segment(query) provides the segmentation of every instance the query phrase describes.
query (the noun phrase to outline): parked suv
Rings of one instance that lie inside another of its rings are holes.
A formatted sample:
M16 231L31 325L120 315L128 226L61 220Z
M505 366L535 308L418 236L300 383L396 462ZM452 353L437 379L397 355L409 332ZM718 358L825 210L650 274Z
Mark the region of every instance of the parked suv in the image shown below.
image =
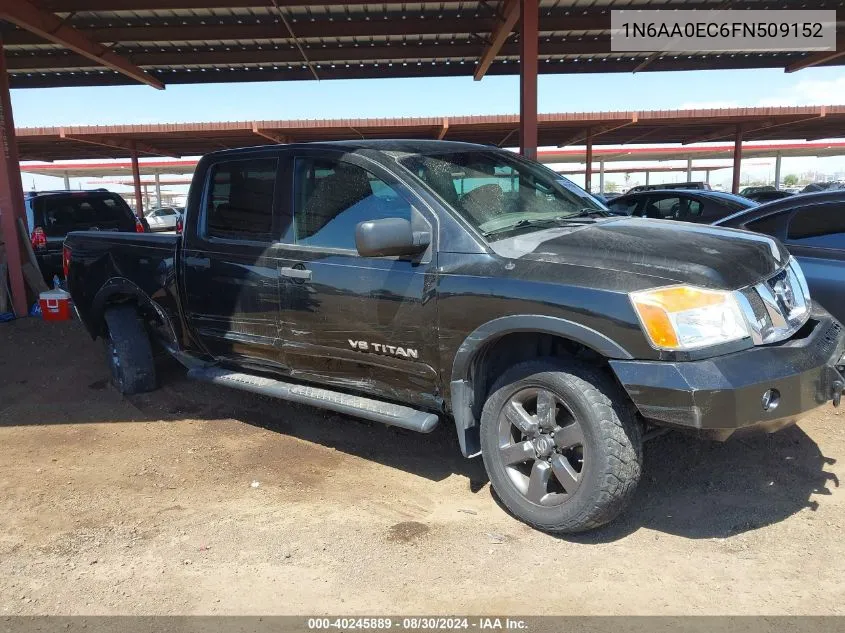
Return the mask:
M151 232L168 231L174 231L184 211L184 207L167 206L151 209L146 213L145 218L148 221Z
M840 321L845 321L845 190L830 190L823 192L798 195L743 211L714 222L718 226L744 229L772 236L783 242L802 267L814 300L818 301Z
M54 275L62 275L62 244L67 234L72 231L83 230L147 232L148 225L136 217L124 199L117 194L104 189L79 191L49 191L25 193L25 208L30 239L44 279L49 284Z
M678 183L666 183L634 186L625 193L633 193L637 192L670 189L695 190L702 190L707 191L711 190L711 186L707 183L703 182L682 182Z
M713 191L651 190L625 194L606 203L611 214L701 223L709 223L747 208L753 207L758 204L746 198L727 193Z

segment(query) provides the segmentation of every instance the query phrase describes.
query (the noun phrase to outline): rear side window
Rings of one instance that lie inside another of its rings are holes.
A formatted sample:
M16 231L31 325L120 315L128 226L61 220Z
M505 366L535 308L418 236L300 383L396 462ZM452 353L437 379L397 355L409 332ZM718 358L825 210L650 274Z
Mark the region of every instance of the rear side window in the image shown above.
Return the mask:
M826 204L798 210L792 218L789 225L787 237L790 242L801 245L838 249L845 249L845 209L838 205Z
M218 238L264 241L273 239L273 216L274 196L278 161L275 157L218 163L212 168L211 181L206 207L206 236Z
M679 198L679 205L675 217L679 220L695 219L702 216L702 203L697 200L689 198Z
M60 236L72 231L95 229L106 230L135 231L134 215L125 201L116 194L73 194L69 195L47 195L32 202L37 211L35 224L42 227L48 236Z
M622 199L612 200L607 204L608 208L612 213L616 214L633 215L637 208L640 199L635 198L633 199Z
M674 196L669 196L660 198L651 197L648 202L645 209L645 216L649 218L664 219L674 219L678 215L681 201L680 197Z
M783 224L783 214L776 213L759 219L748 222L742 228L752 231L769 235L780 238Z

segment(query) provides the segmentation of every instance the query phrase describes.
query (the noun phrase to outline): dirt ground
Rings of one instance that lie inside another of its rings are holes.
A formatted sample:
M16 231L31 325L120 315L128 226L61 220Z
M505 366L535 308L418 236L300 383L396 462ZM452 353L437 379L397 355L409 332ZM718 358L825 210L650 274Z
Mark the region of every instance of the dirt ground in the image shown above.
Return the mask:
M825 614L845 614L845 496L838 483L845 475L845 415L831 407L819 410L799 426L768 436L717 445L670 433L646 445L646 475L630 510L610 528L574 538L556 538L534 531L508 516L494 500L480 461L462 459L448 424L425 436L186 380L178 366L163 369L159 391L125 399L109 386L101 345L90 340L78 323L51 325L25 319L0 326L0 601L1 614Z

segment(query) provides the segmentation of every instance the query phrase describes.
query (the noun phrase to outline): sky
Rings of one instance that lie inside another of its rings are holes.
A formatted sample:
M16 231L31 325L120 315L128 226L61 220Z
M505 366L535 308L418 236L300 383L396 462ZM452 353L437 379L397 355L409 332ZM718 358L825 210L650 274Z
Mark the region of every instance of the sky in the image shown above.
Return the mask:
M33 89L12 91L13 112L17 127L76 125L233 121L271 119L399 117L518 113L518 77L489 76L479 83L467 77L346 80L230 84L172 85L161 91L145 86ZM845 104L845 67L833 68L810 68L789 75L777 69L659 73L572 75L540 75L538 87L539 112L571 112ZM845 168L845 159L784 159L784 172L810 169L818 163L829 169ZM39 186L55 186L55 179L46 177L35 184ZM29 189L31 176L25 177L24 186Z

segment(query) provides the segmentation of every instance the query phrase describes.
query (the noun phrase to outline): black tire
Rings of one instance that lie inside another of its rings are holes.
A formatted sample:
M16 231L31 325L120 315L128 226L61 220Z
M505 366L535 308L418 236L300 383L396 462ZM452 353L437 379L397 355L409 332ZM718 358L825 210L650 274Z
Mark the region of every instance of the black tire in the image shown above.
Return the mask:
M624 393L597 369L574 360L539 359L517 364L503 374L491 389L481 416L481 441L483 461L494 490L506 508L517 518L538 529L552 533L573 533L594 529L615 519L631 500L641 475L642 463L642 429Z
M105 314L107 329L105 340L106 351L112 382L120 393L127 395L146 392L156 389L155 367L150 339L135 305L125 304L108 308Z

